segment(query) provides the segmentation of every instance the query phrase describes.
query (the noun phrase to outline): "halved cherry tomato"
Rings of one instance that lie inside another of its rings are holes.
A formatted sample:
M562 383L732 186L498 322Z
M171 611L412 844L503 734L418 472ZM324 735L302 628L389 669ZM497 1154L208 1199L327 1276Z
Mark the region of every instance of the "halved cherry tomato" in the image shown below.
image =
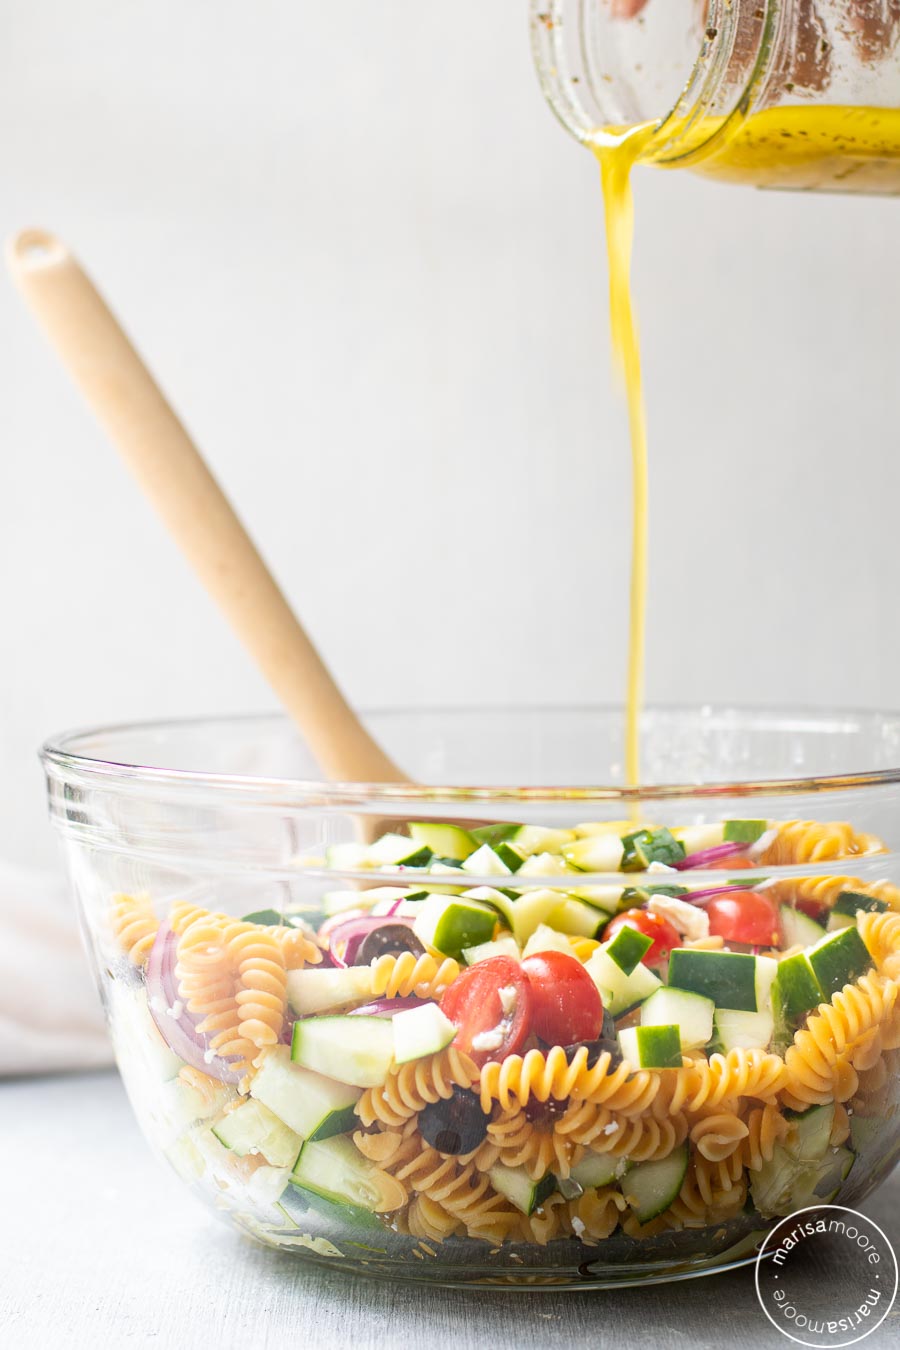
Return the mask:
M723 860L714 861L710 863L703 864L693 869L697 871L708 870L725 871L729 872L752 869L755 865L751 859L742 855L736 855Z
M442 1000L441 1007L446 1017L459 1028L453 1047L469 1054L478 1066L519 1052L532 1030L533 993L529 980L516 960L505 956L496 956L478 963L460 974L449 987Z
M584 966L574 957L558 951L546 951L527 957L521 964L531 986L533 998L533 1031L542 1040L551 1045L567 1045L575 1042L596 1040L603 1026L603 1003L598 990Z
M824 926L827 922L829 911L828 907L819 903L813 899L797 898L793 902L796 909L800 910L810 918Z
M681 944L681 939L677 930L665 919L649 910L641 909L629 909L613 918L604 930L603 939L609 941L622 926L629 926L652 939L652 944L643 957L641 962L650 967L658 966L667 960L671 949Z
M774 904L769 898L750 890L736 890L711 898L704 906L709 919L710 936L721 936L724 940L759 946L778 946L778 920Z

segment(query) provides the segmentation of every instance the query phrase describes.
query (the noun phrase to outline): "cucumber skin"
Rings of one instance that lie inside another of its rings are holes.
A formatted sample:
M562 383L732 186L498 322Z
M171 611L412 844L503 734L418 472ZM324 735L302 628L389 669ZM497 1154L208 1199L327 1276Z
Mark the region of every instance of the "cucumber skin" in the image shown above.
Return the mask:
M280 1202L291 1218L296 1219L306 1214L311 1209L321 1217L337 1223L349 1224L356 1228L368 1230L383 1230L385 1226L377 1214L362 1207L320 1194L309 1189L291 1176L289 1180L289 1184ZM295 1205L290 1203L291 1198L295 1199Z
M623 1192L634 1210L640 1223L645 1224L669 1208L679 1193L688 1169L689 1153L686 1145L682 1144L664 1159L654 1162L633 1164L623 1183ZM665 1174L671 1167L671 1175L667 1187L660 1190L658 1199L641 1206L634 1196L633 1188L635 1183L640 1187L647 1184L649 1177L651 1191L654 1178Z
M739 1011L757 1012L756 977L756 958L742 953L728 953L675 948L671 953L668 978L668 985L711 999L716 1006Z

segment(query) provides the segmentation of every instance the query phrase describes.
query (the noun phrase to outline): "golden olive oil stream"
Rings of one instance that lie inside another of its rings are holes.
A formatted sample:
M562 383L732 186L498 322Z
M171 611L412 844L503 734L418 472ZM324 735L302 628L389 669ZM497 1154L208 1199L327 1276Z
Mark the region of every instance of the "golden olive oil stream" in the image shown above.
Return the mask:
M692 155L689 167L709 177L757 186L900 194L900 109L840 106L795 105L769 108L726 126L721 120L701 119L681 136L678 155ZM643 700L648 559L648 455L639 340L630 283L633 230L633 200L630 177L635 162L654 161L656 123L624 128L607 128L591 144L600 164L607 240L610 324L614 359L624 381L629 422L632 466L632 530L629 629L625 721L625 784L636 787L640 778L640 715ZM677 167L675 159L665 167Z

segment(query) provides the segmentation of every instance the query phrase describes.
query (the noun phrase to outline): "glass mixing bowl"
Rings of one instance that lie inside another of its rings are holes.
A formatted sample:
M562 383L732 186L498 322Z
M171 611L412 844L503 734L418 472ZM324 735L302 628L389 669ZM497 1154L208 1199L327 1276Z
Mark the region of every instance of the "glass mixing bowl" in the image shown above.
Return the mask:
M184 1182L238 1228L276 1249L357 1272L455 1284L605 1287L722 1270L750 1260L775 1217L821 1200L857 1205L887 1174L899 1154L900 714L727 709L647 710L643 718L644 783L639 793L622 786L622 722L617 710L496 710L379 713L366 717L371 730L419 785L327 784L297 731L279 716L188 720L71 732L43 749L52 819L60 832L122 1076L142 1130ZM602 939L617 910L654 911L673 927L684 971ZM729 904L760 906L778 917L769 939L728 927ZM552 985L553 970L580 967L581 988ZM695 1012L649 1015L673 996Z

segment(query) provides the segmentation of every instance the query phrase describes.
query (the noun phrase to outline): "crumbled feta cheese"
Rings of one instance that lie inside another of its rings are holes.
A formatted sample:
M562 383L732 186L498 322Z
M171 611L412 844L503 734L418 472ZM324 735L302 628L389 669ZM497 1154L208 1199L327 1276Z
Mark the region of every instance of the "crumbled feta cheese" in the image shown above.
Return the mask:
M180 1000L176 1000L171 1007L166 1008L166 1014L175 1020L180 1019L184 1010L184 1005Z
M510 1017L514 1014L517 1004L517 989L513 986L505 986L498 989L498 994L501 1006L505 1015Z
M682 936L692 940L698 940L709 936L709 920L706 911L677 897L660 895L651 897L647 909L669 922Z
M580 1238L586 1230L586 1225L577 1215L572 1217L571 1222L574 1233Z
M204 1062L208 1064L212 1064L216 1057L215 1051L211 1049L207 1049L203 1055Z
M679 870L658 860L653 860L648 865L646 869L647 873L672 873Z
M620 1180L626 1173L629 1164L627 1159L623 1157L619 1161L615 1170L615 1177Z
M479 1052L496 1050L502 1045L504 1037L502 1030L498 1027L490 1030L479 1033L473 1037L471 1044L473 1049Z
M748 850L750 857L754 859L761 857L776 838L778 834L778 828L773 828L766 831L752 844Z
M616 1134L619 1128L618 1124L614 1122L609 1122L604 1128L603 1133L606 1135L612 1135Z

